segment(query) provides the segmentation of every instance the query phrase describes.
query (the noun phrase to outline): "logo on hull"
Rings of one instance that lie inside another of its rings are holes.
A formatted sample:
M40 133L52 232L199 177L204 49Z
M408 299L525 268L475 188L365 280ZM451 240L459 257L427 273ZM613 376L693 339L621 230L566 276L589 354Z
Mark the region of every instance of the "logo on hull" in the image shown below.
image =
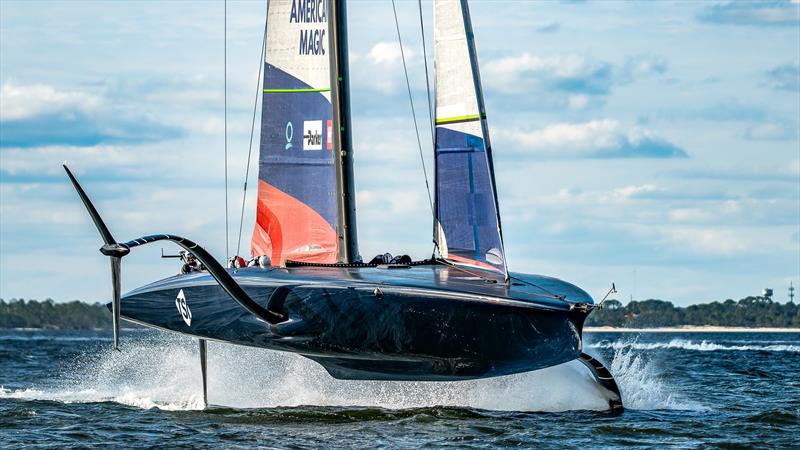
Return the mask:
M176 307L187 326L191 326L192 315L190 310L186 302L185 296L183 290L181 289L178 294L175 301Z

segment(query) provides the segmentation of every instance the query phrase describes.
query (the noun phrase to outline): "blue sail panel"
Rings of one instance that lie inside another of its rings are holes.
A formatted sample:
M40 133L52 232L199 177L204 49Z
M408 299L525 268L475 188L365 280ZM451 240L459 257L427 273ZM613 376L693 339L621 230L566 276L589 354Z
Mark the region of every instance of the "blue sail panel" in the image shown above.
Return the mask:
M494 197L484 142L480 137L442 127L436 127L436 195L437 239L443 256L454 261L497 270L505 272L502 244L496 221Z
M338 255L336 226L337 218L335 187L335 172L332 153L331 104L322 93L267 63L265 77L259 167L259 190L256 227L252 244L253 255L269 255L276 265L288 259L309 262L336 262Z

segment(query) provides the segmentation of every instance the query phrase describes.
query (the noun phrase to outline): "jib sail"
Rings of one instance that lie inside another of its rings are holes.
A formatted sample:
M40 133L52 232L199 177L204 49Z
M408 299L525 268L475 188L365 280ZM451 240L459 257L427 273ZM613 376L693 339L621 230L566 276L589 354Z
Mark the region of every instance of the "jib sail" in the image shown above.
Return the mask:
M441 255L450 261L501 271L507 278L507 270L502 238L490 144L470 16L466 0L435 0L435 36L436 102L435 161L436 171L435 238Z
M282 265L287 260L333 264L338 258L337 219L337 192L333 152L333 134L327 0L269 0L268 8L266 54L264 65L263 94L256 223L251 244L252 255L269 255L273 265Z

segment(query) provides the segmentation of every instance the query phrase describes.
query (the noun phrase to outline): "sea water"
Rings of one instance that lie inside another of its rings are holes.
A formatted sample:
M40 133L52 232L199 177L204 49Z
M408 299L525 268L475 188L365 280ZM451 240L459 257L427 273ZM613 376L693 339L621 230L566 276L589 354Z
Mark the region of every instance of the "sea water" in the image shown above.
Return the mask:
M215 448L248 446L305 448L390 447L435 447L482 448L504 446L546 448L581 447L614 448L625 446L651 447L800 448L800 333L699 333L587 334L584 350L606 362L620 385L626 409L620 416L605 413L607 393L596 387L584 366L574 362L535 372L484 380L457 382L385 382L333 380L319 365L296 355L209 342L209 409L203 410L197 341L165 333L147 330L124 330L120 352L113 351L109 332L75 332L28 330L0 331L0 446L82 447L100 445L133 447L180 446Z

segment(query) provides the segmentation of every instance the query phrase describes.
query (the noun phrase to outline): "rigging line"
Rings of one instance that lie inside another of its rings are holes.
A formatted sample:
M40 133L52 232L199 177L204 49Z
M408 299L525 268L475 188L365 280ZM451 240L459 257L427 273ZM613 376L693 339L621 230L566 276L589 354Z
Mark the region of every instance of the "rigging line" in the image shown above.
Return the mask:
M433 105L431 97L431 93L429 77L429 73L427 57L425 33L421 0L418 0L418 5L423 52L423 57L425 73L427 101L428 105L429 120L431 128L431 133L432 143L435 149L435 124L433 116Z
M509 280L513 280L536 288L541 290L547 293L550 297L563 300L566 300L566 296L556 294L549 290L543 287L529 281L519 278L515 276L509 275Z
M251 124L250 141L248 152L244 185L243 190L239 230L237 244L237 250L236 254L239 255L242 235L243 223L243 219L246 201L246 197L253 144L254 131L256 118L259 95L259 88L261 81L262 72L265 62L265 58L267 34L268 12L268 1L267 4L267 12L265 20L263 39L257 79L256 92L254 103L253 115Z
M470 270L462 265L454 263L444 258L437 258L435 261L444 265L482 279L486 281L500 284L494 278L476 271ZM544 298L549 298L566 301L566 297L555 294L540 286L515 277L510 277L523 283L539 289L547 293L546 294L534 293L529 293L532 295Z
M396 8L395 4L395 0L392 0L392 4L398 40L400 48L408 94L412 112L413 121L417 139L420 158L424 176L431 214L435 217L432 198L429 185L427 171L422 148L415 110L408 72L404 53Z
M224 153L225 199L225 235L226 257L226 262L230 257L229 237L228 202L228 146L227 123L227 0L224 0Z

